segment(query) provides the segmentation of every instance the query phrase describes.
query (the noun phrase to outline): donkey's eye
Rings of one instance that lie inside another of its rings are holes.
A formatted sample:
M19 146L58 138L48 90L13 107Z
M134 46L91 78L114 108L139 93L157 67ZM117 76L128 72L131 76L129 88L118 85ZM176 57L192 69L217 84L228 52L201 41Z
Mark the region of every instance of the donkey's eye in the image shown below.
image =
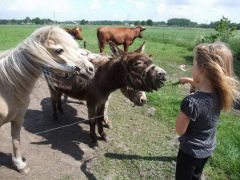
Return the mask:
M132 64L134 65L132 66L136 67L140 65L141 63L142 62L138 61Z
M61 54L65 51L61 48L55 50L56 54Z

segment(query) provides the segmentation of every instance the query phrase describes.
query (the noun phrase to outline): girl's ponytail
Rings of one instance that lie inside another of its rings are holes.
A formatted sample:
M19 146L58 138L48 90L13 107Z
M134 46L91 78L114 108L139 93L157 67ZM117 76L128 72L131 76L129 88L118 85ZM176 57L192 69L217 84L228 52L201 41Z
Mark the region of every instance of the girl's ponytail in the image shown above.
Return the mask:
M214 43L212 44L201 44L195 48L195 58L199 66L204 66L204 68L206 68L207 75L213 86L217 91L220 98L221 104L221 108L225 111L226 111L230 110L234 101L239 97L238 82L234 76L234 74L232 68L232 62L233 60L231 51L222 43Z

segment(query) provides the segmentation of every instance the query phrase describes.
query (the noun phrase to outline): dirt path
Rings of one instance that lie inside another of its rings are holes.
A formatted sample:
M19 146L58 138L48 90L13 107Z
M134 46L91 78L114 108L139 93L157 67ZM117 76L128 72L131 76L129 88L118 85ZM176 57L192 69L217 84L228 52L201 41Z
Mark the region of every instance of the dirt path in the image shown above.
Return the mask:
M37 83L31 96L31 102L25 117L25 122L22 128L21 133L22 154L26 159L31 169L31 173L25 176L18 173L14 168L11 162L11 158L12 146L10 132L10 123L3 125L0 129L0 180L13 180L18 179L35 180L58 179L69 179L69 177L76 179L89 179L92 175L87 168L87 164L94 156L95 151L89 147L89 127L87 123L81 123L62 129L36 135L38 132L83 120L87 119L86 107L77 103L69 103L70 105L65 106L65 116L59 116L60 122L57 123L53 121L51 115L52 111L48 88L45 81L42 77Z

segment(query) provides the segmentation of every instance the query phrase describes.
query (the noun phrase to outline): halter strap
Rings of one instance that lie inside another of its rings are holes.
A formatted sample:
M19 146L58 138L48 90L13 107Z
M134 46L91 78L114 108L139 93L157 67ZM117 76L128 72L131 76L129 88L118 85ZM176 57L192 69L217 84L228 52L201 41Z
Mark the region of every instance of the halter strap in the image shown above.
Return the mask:
M53 72L46 66L42 66L42 71L43 69L44 76L47 81L47 82L52 90L56 91L56 90L51 80L50 81L50 76L51 72L53 75ZM62 79L71 80L75 78L76 74L76 72L72 73L72 76L68 77L66 73L65 76L61 76ZM64 66L67 67L71 67L69 66ZM72 69L74 69L73 67Z
M151 64L151 65L147 67L147 68L143 71L147 73L151 68L155 66L155 64Z
M44 76L47 81L47 82L51 88L52 90L56 91L56 90L53 84L50 80L49 76L51 71L50 70L47 66L42 66L42 71L43 69Z

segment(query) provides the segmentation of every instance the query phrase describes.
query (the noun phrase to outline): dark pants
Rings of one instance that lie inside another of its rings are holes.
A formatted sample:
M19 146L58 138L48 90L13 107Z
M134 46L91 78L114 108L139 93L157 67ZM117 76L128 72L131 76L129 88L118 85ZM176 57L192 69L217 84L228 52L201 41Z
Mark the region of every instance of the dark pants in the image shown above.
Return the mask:
M180 150L179 150L177 158L176 169L176 180L201 180L201 176L204 166L206 163L209 157L201 159L195 158L187 154Z

